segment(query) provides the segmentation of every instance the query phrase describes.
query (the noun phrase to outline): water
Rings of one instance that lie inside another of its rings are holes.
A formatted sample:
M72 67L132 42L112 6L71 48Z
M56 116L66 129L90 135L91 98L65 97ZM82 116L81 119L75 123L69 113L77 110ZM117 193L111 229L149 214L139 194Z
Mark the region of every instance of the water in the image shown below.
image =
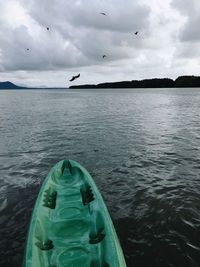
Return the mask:
M170 266L180 267L200 266L200 103L200 89L146 89L130 90L46 90L0 91L0 238L0 266L21 266L26 234L32 209L42 181L52 166L59 160L69 158L77 161L87 168L93 177L103 196L112 217L126 257L127 266L139 267L148 266L161 267Z

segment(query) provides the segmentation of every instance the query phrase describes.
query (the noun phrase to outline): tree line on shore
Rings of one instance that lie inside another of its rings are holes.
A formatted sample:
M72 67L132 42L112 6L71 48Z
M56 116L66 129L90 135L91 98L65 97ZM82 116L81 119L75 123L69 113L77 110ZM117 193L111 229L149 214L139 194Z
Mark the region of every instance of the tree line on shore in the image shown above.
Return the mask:
M95 85L95 84L75 85L68 87L71 89L81 88L85 89L100 88L163 88L184 87L200 87L200 76L179 76L177 79L173 80L169 78L157 78L140 80L124 81L118 82L114 82L102 83Z

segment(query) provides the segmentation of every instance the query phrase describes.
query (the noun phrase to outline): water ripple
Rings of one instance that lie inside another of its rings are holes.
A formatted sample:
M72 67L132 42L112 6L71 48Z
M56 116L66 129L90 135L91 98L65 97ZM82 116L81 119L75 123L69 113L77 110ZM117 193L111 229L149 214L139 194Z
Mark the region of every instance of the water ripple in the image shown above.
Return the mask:
M0 233L1 237L0 248L3 256L0 260L0 266L21 266L24 244L31 213L41 183L52 166L58 161L65 158L70 158L76 160L86 167L93 177L103 196L112 217L126 257L127 266L144 267L148 266L163 267L188 267L199 266L200 258L200 239L199 235L200 225L200 167L200 125L199 121L200 107L200 92L196 89L139 89L141 90L105 91L87 90L74 92L57 90L45 91L1 91L0 104L1 135L0 142Z

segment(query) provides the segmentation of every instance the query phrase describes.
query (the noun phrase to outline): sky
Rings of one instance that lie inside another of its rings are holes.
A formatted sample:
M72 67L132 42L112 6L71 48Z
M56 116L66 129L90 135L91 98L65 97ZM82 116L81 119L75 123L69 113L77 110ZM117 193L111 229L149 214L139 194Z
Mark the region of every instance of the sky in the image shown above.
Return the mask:
M0 82L8 80L19 85L26 85L32 87L67 87L71 85L86 84L95 84L99 83L150 78L157 78L166 77L174 79L182 75L200 75L200 0L194 0L61 0L0 0ZM68 82L70 78L80 72L80 78L72 82ZM106 12L106 16L99 13ZM137 35L133 34L138 31Z

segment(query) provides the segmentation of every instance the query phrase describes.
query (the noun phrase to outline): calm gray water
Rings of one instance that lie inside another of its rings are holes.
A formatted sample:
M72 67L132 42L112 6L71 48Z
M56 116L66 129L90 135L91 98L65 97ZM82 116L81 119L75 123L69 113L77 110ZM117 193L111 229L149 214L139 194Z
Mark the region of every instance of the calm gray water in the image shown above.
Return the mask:
M0 255L0 266L20 266L22 262L23 252L26 235L32 209L41 184L50 169L57 161L68 158L78 161L91 173L103 196L112 217L126 257L127 266L134 267L152 266L157 267L183 267L200 266L200 89L189 89L149 89L127 90L46 90L0 91Z

